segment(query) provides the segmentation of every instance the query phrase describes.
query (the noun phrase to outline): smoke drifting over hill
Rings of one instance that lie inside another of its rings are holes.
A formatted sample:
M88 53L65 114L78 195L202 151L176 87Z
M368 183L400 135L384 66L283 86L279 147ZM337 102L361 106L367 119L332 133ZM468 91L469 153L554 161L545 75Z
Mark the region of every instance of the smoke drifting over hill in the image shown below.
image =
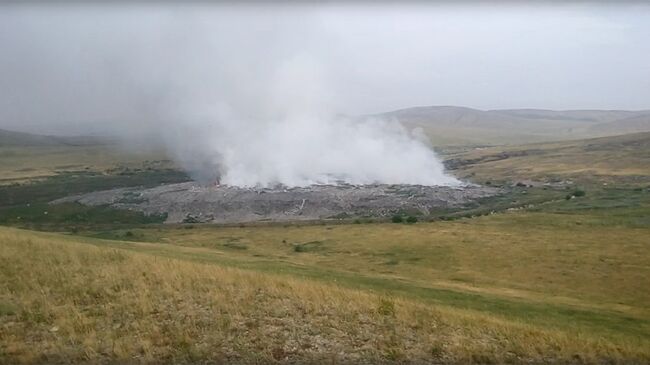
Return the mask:
M334 115L327 107L326 79L317 61L303 55L282 61L276 69L271 69L267 84L257 90L254 98L232 93L202 105L195 100L189 101L165 136L167 145L182 164L200 181L211 181L218 177L223 184L242 186L269 186L278 183L289 186L303 186L311 184L327 184L339 181L355 184L386 183L393 184L448 185L458 182L443 173L443 167L427 144L426 136L415 131L408 131L395 120L355 119Z
M451 185L458 183L455 179L444 174L443 167L427 144L408 132L400 125L378 120L354 121L343 118L328 118L324 116L297 114L280 119L240 120L235 124L232 117L217 117L206 125L196 124L194 130L186 131L188 138L169 138L169 143L178 159L197 180L207 182L212 181L220 175L219 180L224 184L242 186L271 186L278 183L290 186L300 186L341 182L356 184L385 183L390 184ZM191 145L182 141L193 141Z
M21 8L10 21L19 23L30 34L7 37L6 42L18 55L10 66L19 73L3 75L14 82L13 103L4 117L29 120L55 118L120 136L133 143L161 141L170 154L198 180L241 186L268 186L276 184L291 186L343 182L356 184L397 183L430 185L455 184L456 180L444 174L442 166L424 139L405 130L397 121L353 120L337 115L328 81L332 76L325 60L311 51L312 45L301 45L302 37L290 35L276 19L251 15L234 19L215 8L179 13L143 13L144 9L102 13L102 7L70 13L49 8L42 12L30 13ZM40 79L40 87L19 82L28 74ZM292 28L304 21L291 19Z
M413 5L404 7L331 4L275 5L192 4L185 6L140 3L133 5L121 3L89 6L77 4L50 6L43 4L3 5L0 14L0 128L42 133L118 135L136 145L161 143L198 179L211 181L219 175L225 184L250 185L325 183L340 180L355 183L454 184L420 134L404 130L396 120L362 120L342 117L339 113L364 115L415 105L469 105L487 108L527 106L564 108L570 106L610 107L602 101L632 108L647 102L648 27L642 12L626 7L613 12L596 6L550 8L543 5L499 7L495 10L479 7Z

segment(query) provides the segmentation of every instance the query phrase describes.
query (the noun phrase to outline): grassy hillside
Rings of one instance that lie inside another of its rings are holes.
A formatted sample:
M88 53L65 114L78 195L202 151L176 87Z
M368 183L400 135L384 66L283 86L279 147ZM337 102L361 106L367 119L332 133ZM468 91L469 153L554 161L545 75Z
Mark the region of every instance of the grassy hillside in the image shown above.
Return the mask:
M636 192L636 203L625 208L603 209L592 203L591 209L583 209L585 203L577 200L547 204L542 211L506 213L471 219L410 225L392 224L373 224L251 227L227 227L197 226L190 229L186 226L82 233L93 237L144 243L136 244L115 243L115 247L124 247L143 251L170 250L163 253L203 253L206 260L223 260L229 264L269 271L285 272L328 280L340 274L342 281L355 285L364 285L364 278L374 277L378 281L365 283L371 286L385 284L389 288L418 296L426 292L425 288L447 288L488 293L506 298L526 298L540 300L562 300L570 298L587 306L596 303L616 309L619 305L637 307L633 311L646 311L643 306L650 298L641 288L647 284L645 276L649 258L641 254L647 247L644 238L648 231L650 204L649 192ZM611 262L627 262L629 267L610 267ZM623 250L619 242L626 242ZM459 298L446 298L453 301Z
M650 113L647 114L639 115L604 123L598 124L590 127L590 131L599 134L623 134L647 131L650 131Z
M91 207L73 204L48 205L50 201L67 196L94 191L121 187L142 186L156 186L160 184L188 181L189 177L182 171L175 169L173 164L161 154L154 151L126 151L118 149L118 145L77 145L0 147L0 224L9 224L42 229L54 229L68 225L73 221L75 225L118 224L130 225L165 221L165 216L145 216L141 213L130 211L120 211L106 207Z
M359 225L330 227L204 228L139 231L128 234L162 243L143 243L105 240L0 228L0 362L70 362L125 361L148 362L173 361L300 362L362 362L367 363L420 362L487 363L518 362L625 363L650 361L650 317L645 290L648 284L647 229L598 228L598 224L576 217L583 225L547 217L539 217L515 214L473 221L409 225ZM542 226L558 228L550 232Z
M111 173L117 170L132 169L161 169L174 167L172 162L168 160L163 152L152 148L120 145L118 142L105 138L81 136L49 136L10 131L0 129L0 185L25 182L30 180L49 177L61 174L79 172Z
M164 155L156 151L130 151L122 149L116 145L87 145L75 146L65 145L43 146L10 146L0 145L0 185L24 182L31 179L48 177L63 173L78 172L96 172L103 173L126 168L133 169L162 168L169 168L173 165Z
M650 132L573 141L533 144L505 147L475 148L460 152L453 152L445 156L447 165L453 174L479 182L500 180L509 181L528 179L543 181L551 181L574 180L581 183L594 184L630 184L640 186L650 185Z

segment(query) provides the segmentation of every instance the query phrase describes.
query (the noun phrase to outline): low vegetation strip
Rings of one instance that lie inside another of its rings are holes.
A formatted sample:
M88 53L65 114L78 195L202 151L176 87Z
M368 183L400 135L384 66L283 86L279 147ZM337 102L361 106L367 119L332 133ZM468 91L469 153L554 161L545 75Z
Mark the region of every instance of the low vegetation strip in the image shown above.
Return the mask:
M604 363L650 362L650 352L647 339L617 341L578 331L545 329L518 321L509 321L475 312L443 307L310 281L161 257L85 244L85 238L0 228L0 363L112 362L166 362L311 363L333 362L346 363L504 363Z
M170 169L157 170L134 172L127 171L116 174L103 174L92 172L86 172L66 173L47 178L41 181L35 181L27 183L0 186L0 206L10 206L40 203L46 203L57 198L109 188L139 186L151 187L161 184L183 182L189 179L184 172Z

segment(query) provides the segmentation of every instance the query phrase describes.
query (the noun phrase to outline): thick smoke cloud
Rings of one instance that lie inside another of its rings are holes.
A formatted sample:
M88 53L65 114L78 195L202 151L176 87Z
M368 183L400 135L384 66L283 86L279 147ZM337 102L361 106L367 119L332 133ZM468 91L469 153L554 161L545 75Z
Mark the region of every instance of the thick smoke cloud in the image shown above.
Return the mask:
M225 92L213 98L204 98L192 93L190 99L177 98L177 109L167 112L176 122L169 123L168 133L164 133L166 144L181 163L200 181L213 181L216 177L223 184L242 186L270 186L278 183L289 186L303 186L313 184L330 184L340 182L355 184L386 183L395 184L450 185L460 183L455 179L444 174L442 165L426 142L427 138L417 131L408 131L397 122L370 118L353 118L337 115L327 106L332 97L328 94L327 71L320 61L307 53L298 53L270 62L269 68L242 87L230 87L242 81L237 77L226 83ZM222 75L224 80L234 75Z
M359 120L338 115L364 115L421 105L455 105L488 109L513 108L588 109L646 109L650 82L650 25L647 4L504 4L495 6L439 4L435 5L306 4L263 5L194 4L183 6L153 3L93 5L85 6L75 2L71 5L0 5L0 128L59 134L113 134L136 146L162 144L200 180L214 180L220 170L224 182L243 184L282 182L290 184L329 181L345 175L350 182L405 182L430 184L451 182L423 140L390 121Z
M238 125L233 125L230 118L216 118L207 130L203 125L189 133L201 135L196 146L171 144L179 149L175 154L199 181L210 181L219 170L222 174L220 180L224 184L243 186L267 186L279 183L290 186L302 186L313 184L335 183L341 181L354 184L385 183L436 185L457 184L456 180L443 174L443 167L426 144L418 140L399 125L377 120L353 121L343 118L330 118L305 114L295 114L282 119L260 121L240 119Z
M283 13L272 16L257 16L248 10L220 8L193 8L177 11L134 8L127 11L99 8L32 11L18 8L8 22L21 23L15 29L5 22L5 30L14 32L21 28L30 32L6 37L2 42L16 53L2 61L15 72L5 76L16 88L4 101L7 112L2 117L28 121L52 119L67 125L91 125L97 133L113 133L133 143L162 143L169 153L198 180L242 186L267 186L277 184L290 186L342 182L357 184L394 183L436 185L458 184L457 180L444 174L442 166L423 137L406 130L396 122L344 117L336 114L334 94L327 81L334 77L320 45L307 42L309 34L287 32L294 29L318 32L320 28L304 26L316 18Z

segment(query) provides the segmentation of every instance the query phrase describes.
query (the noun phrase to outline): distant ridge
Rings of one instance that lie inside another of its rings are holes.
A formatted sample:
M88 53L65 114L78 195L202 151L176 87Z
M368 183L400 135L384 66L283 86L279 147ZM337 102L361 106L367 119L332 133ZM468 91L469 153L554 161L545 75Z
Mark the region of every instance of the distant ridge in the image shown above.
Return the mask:
M650 110L629 111L623 110L565 110L519 109L485 110L454 106L421 106L401 109L374 115L383 119L396 120L411 128L420 127L436 144L510 144L588 138L650 131Z
M590 127L590 130L597 133L608 134L625 132L623 133L630 133L650 131L650 113L632 116L626 118L617 120L610 122L601 123Z
M108 138L89 136L58 136L42 135L23 132L19 132L0 129L0 147L36 146L59 146L63 145L78 146L105 144L112 143Z
M552 110L528 108L520 109L481 110L467 107L451 106L418 106L365 116L384 119L389 121L396 120L411 129L420 127L435 145L493 145L530 143L580 139L620 135L641 132L650 132L650 110L629 111L625 110ZM0 147L11 146L50 146L65 145L78 146L116 143L113 139L106 137L84 136L54 136L12 131L0 129Z

